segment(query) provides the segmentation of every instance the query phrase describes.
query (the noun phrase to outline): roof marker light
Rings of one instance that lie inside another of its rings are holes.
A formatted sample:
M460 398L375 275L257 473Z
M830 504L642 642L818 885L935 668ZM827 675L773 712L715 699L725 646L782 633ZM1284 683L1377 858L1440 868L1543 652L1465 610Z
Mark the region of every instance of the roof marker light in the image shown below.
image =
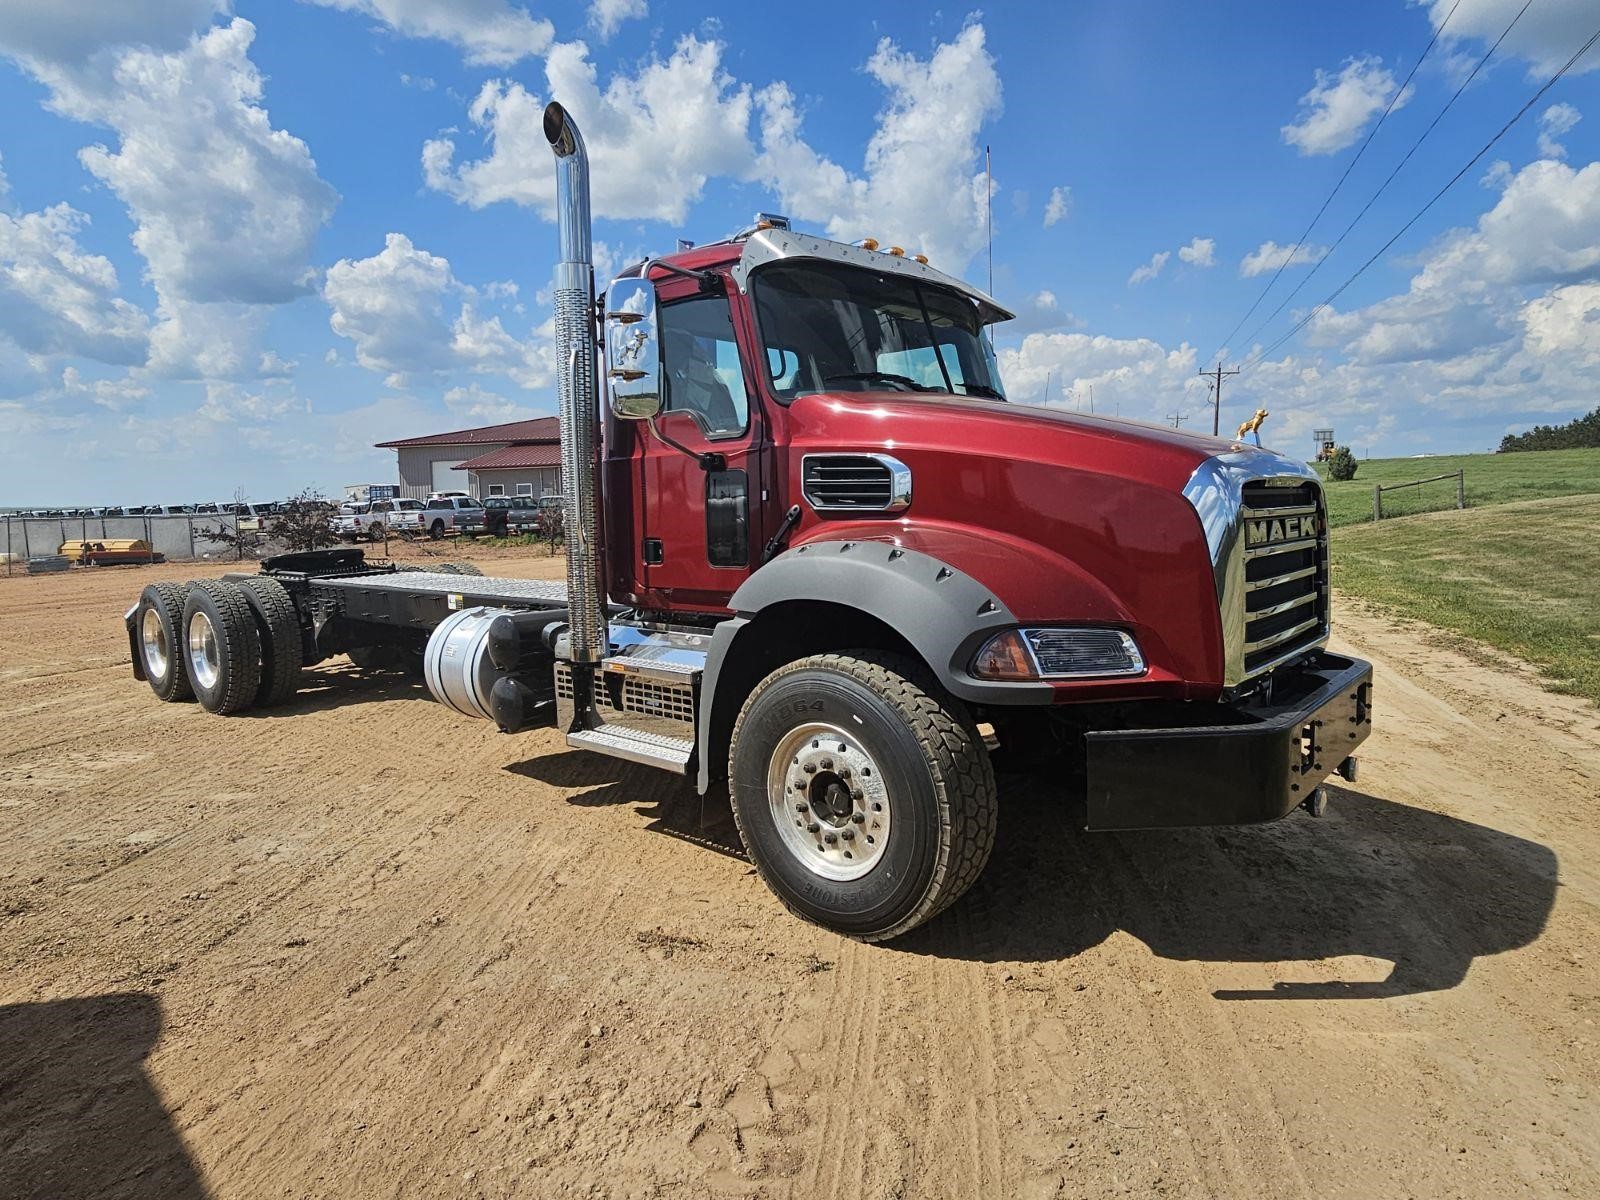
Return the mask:
M858 247L871 251L877 250L879 246L877 239L871 237L867 237L861 239L854 244Z
M924 254L919 253L912 256L915 261L923 265L929 265L929 258Z
M896 246L889 246L886 252L892 256L901 257L905 257L905 251L902 247Z

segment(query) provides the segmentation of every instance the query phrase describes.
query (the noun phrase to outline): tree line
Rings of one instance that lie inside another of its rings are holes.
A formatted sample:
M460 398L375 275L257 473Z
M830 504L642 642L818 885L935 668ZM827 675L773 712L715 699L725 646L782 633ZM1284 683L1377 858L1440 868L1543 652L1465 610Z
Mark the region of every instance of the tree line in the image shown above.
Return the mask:
M1503 437L1499 447L1499 452L1532 451L1587 448L1600 448L1600 406L1593 411L1561 426L1539 425L1521 434L1508 434Z

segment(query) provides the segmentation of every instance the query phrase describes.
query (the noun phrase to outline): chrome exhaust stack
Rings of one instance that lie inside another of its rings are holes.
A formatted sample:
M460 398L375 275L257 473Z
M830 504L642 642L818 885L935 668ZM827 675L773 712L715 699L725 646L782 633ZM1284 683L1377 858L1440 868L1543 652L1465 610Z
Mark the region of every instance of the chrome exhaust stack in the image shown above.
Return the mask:
M599 575L599 499L597 479L599 444L595 302L588 161L583 139L570 114L558 103L550 102L543 113L543 130L556 159L558 231L561 257L555 267L553 285L557 357L558 400L570 632L568 658L578 664L598 664L608 651L608 630Z

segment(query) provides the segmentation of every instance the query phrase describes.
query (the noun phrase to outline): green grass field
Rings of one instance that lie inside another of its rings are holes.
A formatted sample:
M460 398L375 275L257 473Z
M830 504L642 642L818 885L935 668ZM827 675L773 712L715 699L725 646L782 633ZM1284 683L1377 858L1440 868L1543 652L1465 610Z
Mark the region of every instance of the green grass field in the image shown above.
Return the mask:
M1326 483L1330 525L1336 527L1371 520L1373 485L1398 483L1465 470L1468 508L1525 500L1600 492L1600 449L1574 450L1370 460L1361 461L1354 481ZM1453 480L1384 494L1384 513L1413 513L1454 506Z
M1594 532L1600 521L1600 494L1435 513L1338 529L1330 538L1333 585L1399 613L1469 637L1521 657L1541 669L1552 690L1580 695L1600 704L1600 539ZM1590 462L1600 461L1600 451L1505 456L1523 458L1588 455ZM1508 476L1504 487L1513 493L1522 484Z

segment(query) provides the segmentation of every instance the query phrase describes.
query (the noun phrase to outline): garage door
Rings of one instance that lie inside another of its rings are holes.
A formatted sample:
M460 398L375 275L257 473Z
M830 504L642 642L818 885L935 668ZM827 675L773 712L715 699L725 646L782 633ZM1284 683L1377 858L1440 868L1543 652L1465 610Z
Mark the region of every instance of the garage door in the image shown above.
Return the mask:
M468 471L454 469L454 460L443 460L432 463L432 490L436 492L453 491L468 492Z

